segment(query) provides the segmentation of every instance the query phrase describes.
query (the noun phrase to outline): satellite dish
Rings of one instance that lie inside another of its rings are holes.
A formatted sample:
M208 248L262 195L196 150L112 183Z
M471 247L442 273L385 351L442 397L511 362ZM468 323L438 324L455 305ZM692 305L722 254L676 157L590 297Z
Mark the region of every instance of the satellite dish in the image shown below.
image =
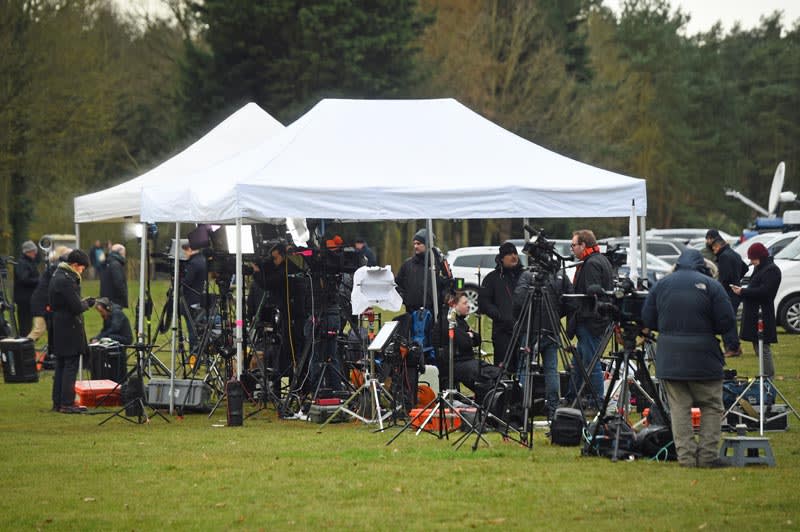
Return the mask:
M780 162L775 172L769 195L768 206L768 211L770 216L774 215L779 203L784 182L785 170L785 162Z

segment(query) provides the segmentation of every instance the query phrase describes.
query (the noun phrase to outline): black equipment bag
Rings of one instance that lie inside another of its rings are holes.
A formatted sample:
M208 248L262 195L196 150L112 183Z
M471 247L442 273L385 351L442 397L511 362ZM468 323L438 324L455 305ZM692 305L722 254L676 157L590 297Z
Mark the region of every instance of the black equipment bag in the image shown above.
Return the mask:
M34 344L33 340L26 338L7 338L0 341L0 360L2 361L4 380L7 383L21 383L38 382L39 378L36 365L36 357Z
M102 380L107 379L119 383L123 382L127 373L127 360L124 348L117 342L110 343L97 343L89 344L89 367L92 380Z
M636 433L626 421L617 418L608 420L602 423L597 432L594 440L588 444L585 450L585 454L589 454L613 458L615 441L617 436L617 428L619 425L619 437L617 451L617 458L622 459L642 456L638 450L637 445ZM588 430L590 435L594 433L594 424L591 424Z
M656 458L663 461L673 461L677 460L677 455L670 426L652 425L643 429L636 434L636 446L638 451L643 457Z
M244 391L241 383L235 379L231 379L226 383L227 403L227 426L243 426L243 411Z
M580 445L585 425L585 420L580 410L572 408L562 408L557 408L554 414L550 429L551 442L556 445L569 446L576 446Z

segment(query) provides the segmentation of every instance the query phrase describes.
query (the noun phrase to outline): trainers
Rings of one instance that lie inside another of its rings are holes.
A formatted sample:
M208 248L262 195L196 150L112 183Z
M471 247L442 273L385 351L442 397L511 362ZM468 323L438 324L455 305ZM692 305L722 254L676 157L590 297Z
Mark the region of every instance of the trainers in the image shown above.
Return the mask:
M728 350L724 353L724 357L728 358L733 357L738 357L742 355L742 350L740 346L737 350Z

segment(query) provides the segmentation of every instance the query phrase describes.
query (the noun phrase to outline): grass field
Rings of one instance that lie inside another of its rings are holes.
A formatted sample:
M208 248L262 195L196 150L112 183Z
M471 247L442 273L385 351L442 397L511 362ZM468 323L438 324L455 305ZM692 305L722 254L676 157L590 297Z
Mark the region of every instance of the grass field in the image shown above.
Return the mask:
M210 419L199 413L138 426L116 419L99 427L100 416L49 413L52 372L43 372L39 384L0 384L0 429L3 454L0 463L0 526L3 530L298 529L422 530L426 529L645 530L797 529L800 525L800 496L795 490L800 479L800 440L796 435L800 422L792 416L789 431L769 434L778 467L689 471L671 463L645 461L611 463L608 459L580 457L579 448L551 446L538 429L532 451L489 434L490 448L454 450L448 443L426 435L403 434L391 447L385 444L397 429L381 434L355 422L328 426L320 433L317 426L299 421L280 421L271 410L257 415L238 428L224 428L224 408ZM776 349L777 385L795 406L800 406L800 337L781 334ZM741 376L756 374L756 358L750 354L732 361ZM87 282L83 295L92 295L97 286ZM89 334L100 326L86 319Z

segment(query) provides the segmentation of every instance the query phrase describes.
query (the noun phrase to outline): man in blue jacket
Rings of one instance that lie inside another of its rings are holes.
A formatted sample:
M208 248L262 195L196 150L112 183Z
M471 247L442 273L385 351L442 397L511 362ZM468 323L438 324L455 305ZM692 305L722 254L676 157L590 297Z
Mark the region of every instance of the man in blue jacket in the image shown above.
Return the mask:
M723 410L722 391L724 357L715 335L727 332L735 325L735 319L729 299L721 284L704 273L705 267L702 255L698 250L690 248L683 251L676 264L676 271L657 283L646 298L642 312L644 327L659 331L655 373L666 389L670 411L673 436L680 466L689 467L719 467L725 465L718 457L718 451ZM698 441L694 439L691 416L691 407L700 407L701 421Z

